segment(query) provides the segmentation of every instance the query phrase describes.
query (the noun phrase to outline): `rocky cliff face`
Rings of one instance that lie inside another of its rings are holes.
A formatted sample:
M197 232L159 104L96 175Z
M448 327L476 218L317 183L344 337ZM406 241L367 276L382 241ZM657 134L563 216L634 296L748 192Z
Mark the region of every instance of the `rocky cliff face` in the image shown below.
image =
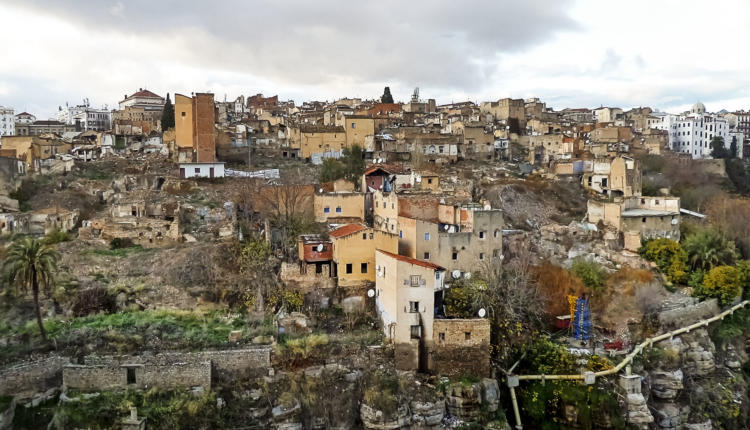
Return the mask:
M750 403L748 396L748 384L741 370L742 365L747 362L747 356L730 344L718 349L705 329L699 329L692 332L655 344L653 349L646 352L646 360L643 383L643 394L654 419L654 425L660 429L682 429L747 428Z

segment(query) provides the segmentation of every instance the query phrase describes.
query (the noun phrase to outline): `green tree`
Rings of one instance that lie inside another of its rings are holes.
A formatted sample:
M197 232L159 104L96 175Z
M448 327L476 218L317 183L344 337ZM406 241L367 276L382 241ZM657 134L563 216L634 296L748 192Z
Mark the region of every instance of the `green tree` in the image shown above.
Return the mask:
M323 160L323 161L318 172L318 178L319 182L330 182L344 177L344 168L343 163L336 159L332 158L327 158Z
M175 113L173 105L170 99L169 93L167 93L166 100L163 111L161 121L163 132L169 129L175 127Z
M711 156L716 159L727 158L728 153L724 146L724 139L720 136L715 136L710 143L711 152Z
M738 150L737 137L733 135L730 145L729 153L727 158L735 158L737 155Z
M59 259L59 254L50 246L44 244L41 240L27 237L23 237L13 242L8 251L3 267L3 274L5 279L9 284L19 286L25 293L31 286L36 313L37 320L42 338L46 340L46 333L42 320L39 302L40 285L44 288L43 290L46 294L54 280L53 276Z
M608 274L600 264L596 262L586 260L582 258L576 258L573 263L570 271L577 276L583 281L584 285L594 291L599 291L603 288Z
M384 89L384 93L381 97L381 102L384 103L394 103L394 100L391 94L390 89L387 85Z
M698 288L694 293L701 298L717 298L719 302L722 306L729 303L741 294L741 272L736 267L726 266L716 266L708 272L704 278L702 287Z
M716 230L708 228L703 228L686 236L682 244L683 249L687 252L689 261L693 269L700 269L706 272L719 265L733 265L738 258L739 254L736 249L734 241L728 239Z
M688 256L684 249L675 241L664 238L659 238L653 240L647 241L638 251L641 256L650 261L655 262L661 271L666 275L668 280L673 283L681 283L687 281L687 277L688 265L687 267Z
M344 148L342 157L338 159L325 159L318 172L318 180L321 182L328 182L343 178L353 183L355 187L359 187L361 177L365 169L364 152L363 148L356 144L349 148Z

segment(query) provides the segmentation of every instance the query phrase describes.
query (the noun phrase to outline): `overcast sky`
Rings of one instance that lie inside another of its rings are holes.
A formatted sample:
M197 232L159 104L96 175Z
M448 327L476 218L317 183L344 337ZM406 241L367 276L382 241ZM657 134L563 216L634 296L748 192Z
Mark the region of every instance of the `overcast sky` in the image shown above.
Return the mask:
M405 1L263 0L252 1L58 0L0 0L0 47L0 104L48 118L64 103L77 104L87 97L93 106L114 105L143 86L159 94L211 91L218 100L261 92L288 100L332 100L343 97L377 98L388 84L396 100L407 101L416 86L423 98L435 98L440 103L470 100L478 102L508 97L540 97L551 107L648 106L677 113L701 99L710 111L750 108L750 1L634 0L623 2L576 0Z

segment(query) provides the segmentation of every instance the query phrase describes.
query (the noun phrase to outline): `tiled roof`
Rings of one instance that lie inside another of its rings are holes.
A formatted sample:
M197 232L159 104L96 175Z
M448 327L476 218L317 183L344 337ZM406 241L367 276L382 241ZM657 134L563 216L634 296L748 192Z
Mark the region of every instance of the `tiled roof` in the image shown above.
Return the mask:
M128 98L139 97L161 98L162 97L148 90L141 90L137 92L128 97Z
M360 224L348 224L330 232L329 235L330 237L337 238L343 237L366 229L366 227Z
M436 270L445 270L444 268L435 264L420 260L411 258L406 256L399 255L378 249L377 251L382 253L390 257L397 259L397 260L420 266L427 268L430 268Z

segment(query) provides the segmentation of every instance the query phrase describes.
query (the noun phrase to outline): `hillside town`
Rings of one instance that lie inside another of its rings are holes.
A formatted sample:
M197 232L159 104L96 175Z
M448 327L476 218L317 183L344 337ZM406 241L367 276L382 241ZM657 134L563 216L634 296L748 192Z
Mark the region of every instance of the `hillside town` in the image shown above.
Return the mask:
M650 107L572 107L556 110L539 98L436 103L442 96L415 88L412 94L392 94L388 86L370 98L295 101L260 93L229 98L206 92L168 93L145 88L125 88L116 108L60 102L53 119L5 105L0 112L0 429L73 428L474 429L488 428L737 429L750 427L750 233L750 111L710 111L699 100L685 112L666 112Z

